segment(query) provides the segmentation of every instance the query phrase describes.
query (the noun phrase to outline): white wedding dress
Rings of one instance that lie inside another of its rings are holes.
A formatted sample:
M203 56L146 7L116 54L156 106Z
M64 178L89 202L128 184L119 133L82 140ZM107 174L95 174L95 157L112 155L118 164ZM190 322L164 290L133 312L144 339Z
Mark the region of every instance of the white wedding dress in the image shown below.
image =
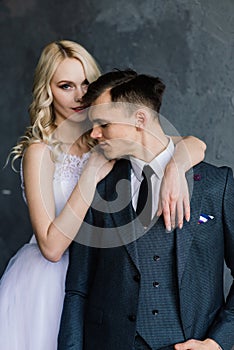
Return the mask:
M43 257L36 242L35 236L33 236L30 242L22 247L10 261L0 281L0 350L57 350L57 337L59 329L60 319L63 305L65 280L68 263L68 249L64 254L60 261L55 263L49 261ZM89 157L89 153L85 153L81 158L73 155L61 154L55 165L55 170L53 182L56 210L56 215L60 212L66 202L78 180L83 168Z

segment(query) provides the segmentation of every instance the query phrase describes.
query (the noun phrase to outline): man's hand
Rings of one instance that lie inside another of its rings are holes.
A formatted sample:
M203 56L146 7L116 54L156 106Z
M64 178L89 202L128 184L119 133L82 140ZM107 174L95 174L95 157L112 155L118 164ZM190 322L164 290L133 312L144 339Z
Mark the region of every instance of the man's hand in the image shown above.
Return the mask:
M179 343L175 345L175 350L222 350L220 346L213 340L209 338L205 339L207 340L202 341L191 339L183 343Z

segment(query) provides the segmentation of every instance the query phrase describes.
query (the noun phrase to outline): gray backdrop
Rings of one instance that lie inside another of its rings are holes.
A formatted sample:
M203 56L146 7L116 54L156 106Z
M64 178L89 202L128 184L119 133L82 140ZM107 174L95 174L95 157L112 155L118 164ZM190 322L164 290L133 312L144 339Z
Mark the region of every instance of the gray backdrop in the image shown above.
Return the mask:
M234 0L127 0L82 0L53 1L43 0L0 0L0 51L1 90L0 97L1 123L1 144L0 165L2 169L8 153L29 122L27 111L31 98L31 89L33 72L42 49L48 42L58 39L69 39L77 41L83 45L94 55L104 72L111 69L131 67L140 72L158 75L165 81L167 86L161 113L172 122L181 135L193 134L204 140L208 147L205 159L213 164L234 166L234 142L233 133L234 95L233 91L234 81ZM1 196L0 251L0 275L11 256L28 240L32 233L26 207L22 199L21 194L19 174L15 174L9 166L0 171Z

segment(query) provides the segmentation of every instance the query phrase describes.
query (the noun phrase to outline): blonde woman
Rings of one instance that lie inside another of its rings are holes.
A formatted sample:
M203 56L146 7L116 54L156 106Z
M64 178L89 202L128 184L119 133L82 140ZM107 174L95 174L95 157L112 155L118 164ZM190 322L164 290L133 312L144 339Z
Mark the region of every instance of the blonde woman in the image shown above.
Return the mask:
M94 59L82 46L72 41L64 40L48 44L43 50L35 71L33 90L33 100L29 110L31 124L27 129L25 134L11 152L13 165L16 158L21 158L21 173L23 193L28 207L34 235L29 243L23 246L10 261L0 283L0 348L6 350L57 350L57 338L63 302L65 278L68 264L68 247L78 231L93 198L97 183L108 174L114 165L114 161L108 161L99 153L90 151L95 144L89 135L89 125L82 107L82 97L88 88L88 84L98 78L100 71ZM184 215L189 219L189 206L187 190L178 191L178 182L184 181L184 173L190 167L203 159L205 147L203 142L193 137L187 137L182 142L178 142L174 160L167 166L166 177L169 187L162 191L161 210L164 214L166 226L171 224L170 214L175 218L175 209L184 206L185 210L180 210L180 225ZM186 145L190 155L185 164L181 149L182 143ZM176 171L176 167L182 169L182 176Z

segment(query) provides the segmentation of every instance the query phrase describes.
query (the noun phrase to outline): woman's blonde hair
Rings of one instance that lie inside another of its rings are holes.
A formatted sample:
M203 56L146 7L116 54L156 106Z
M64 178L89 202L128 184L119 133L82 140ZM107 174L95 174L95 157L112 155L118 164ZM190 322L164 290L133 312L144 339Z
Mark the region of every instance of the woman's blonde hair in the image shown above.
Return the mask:
M53 97L50 85L51 80L59 64L66 58L74 58L80 61L83 67L88 82L91 83L99 77L101 73L98 65L95 60L84 47L75 42L67 40L62 40L49 43L43 50L34 73L34 80L32 92L33 98L31 105L29 106L30 124L26 129L25 134L20 139L18 143L12 149L10 153L12 157L12 166L14 169L14 161L23 155L25 149L32 143L41 142L52 145L57 143L52 136L56 128L55 121L55 116L53 108ZM93 144L88 132L82 136L82 142L86 142L91 148Z

